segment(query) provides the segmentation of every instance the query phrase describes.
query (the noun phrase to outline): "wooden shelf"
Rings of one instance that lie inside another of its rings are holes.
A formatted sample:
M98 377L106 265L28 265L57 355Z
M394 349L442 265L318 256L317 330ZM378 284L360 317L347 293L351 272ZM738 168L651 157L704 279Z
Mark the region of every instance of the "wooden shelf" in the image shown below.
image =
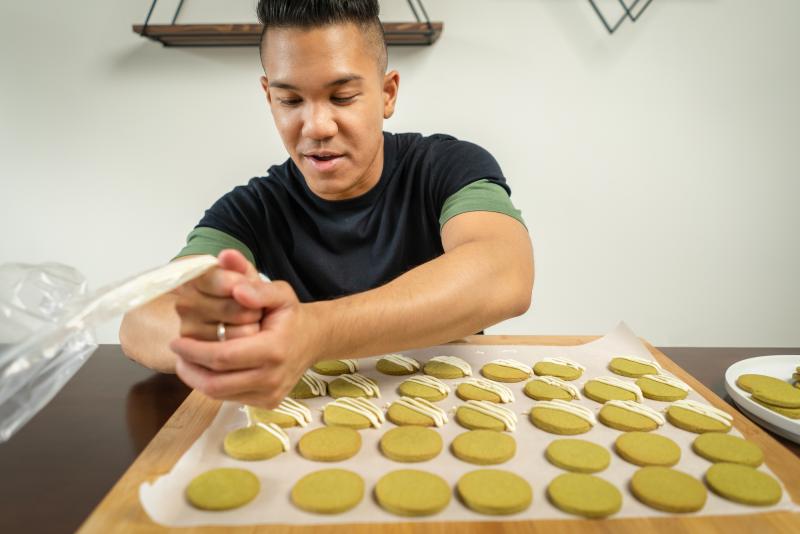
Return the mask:
M190 24L148 25L145 30L144 25L133 25L133 31L142 36L161 43L165 46L258 46L263 25L256 24ZM443 30L443 22L431 22L431 29L425 22L405 22L399 23L383 22L387 45L411 46L416 45L431 45L439 38Z

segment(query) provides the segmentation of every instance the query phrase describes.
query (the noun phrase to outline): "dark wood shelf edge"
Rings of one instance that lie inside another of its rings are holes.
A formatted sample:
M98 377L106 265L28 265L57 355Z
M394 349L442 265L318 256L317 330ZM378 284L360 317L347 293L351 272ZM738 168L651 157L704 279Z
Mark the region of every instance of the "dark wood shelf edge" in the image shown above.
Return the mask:
M262 32L262 24L252 23L250 24L202 24L148 25L145 30L144 25L132 25L133 32L147 38L161 43L165 46L257 46ZM443 22L431 22L430 29L426 23L408 22L383 22L387 45L402 46L423 46L430 45L437 41L443 30Z

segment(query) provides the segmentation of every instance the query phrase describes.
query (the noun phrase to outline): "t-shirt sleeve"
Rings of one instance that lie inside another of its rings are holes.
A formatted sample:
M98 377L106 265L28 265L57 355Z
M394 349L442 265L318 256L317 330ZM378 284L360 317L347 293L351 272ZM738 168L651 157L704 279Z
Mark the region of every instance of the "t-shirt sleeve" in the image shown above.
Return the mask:
M513 204L506 190L495 183L485 179L481 179L465 186L451 196L447 198L441 211L439 222L440 228L453 217L462 213L478 211L486 211L500 213L510 216L525 225L521 212Z
M187 235L186 245L172 260L186 256L204 254L208 254L216 256L223 250L228 249L235 249L241 252L251 263L255 264L254 256L250 249L242 242L229 234L213 228L198 226Z

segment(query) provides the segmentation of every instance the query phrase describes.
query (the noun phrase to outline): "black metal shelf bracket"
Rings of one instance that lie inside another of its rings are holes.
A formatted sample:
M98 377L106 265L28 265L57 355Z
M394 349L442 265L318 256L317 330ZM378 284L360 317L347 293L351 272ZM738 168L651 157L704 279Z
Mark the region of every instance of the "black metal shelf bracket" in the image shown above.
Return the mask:
M640 18L643 13L652 2L652 0L634 0L629 6L626 0L618 0L624 12L618 20L612 24L608 21L599 8L594 0L589 0L589 2L609 34L613 34L627 18L634 23ZM641 1L642 7L634 15L634 10Z

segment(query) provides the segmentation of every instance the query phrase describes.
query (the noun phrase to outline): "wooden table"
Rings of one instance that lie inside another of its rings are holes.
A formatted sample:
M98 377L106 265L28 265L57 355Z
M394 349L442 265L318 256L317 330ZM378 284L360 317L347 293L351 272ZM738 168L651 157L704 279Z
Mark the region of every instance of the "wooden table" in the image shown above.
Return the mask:
M174 376L154 374L123 357L118 345L102 345L86 365L43 411L7 443L0 446L0 532L72 532L81 524L184 400L189 391ZM800 354L800 348L667 348L660 349L706 387L728 402L723 385L723 371L733 363L748 357L767 354ZM83 527L86 532L108 532L135 524L149 531L164 531L157 528L145 528L150 524L129 511L109 516L111 522L99 529L95 516ZM507 532L536 532L540 529L529 523L476 523L458 531ZM787 464L796 473L799 467L800 447L777 437L793 454L761 435L785 465L775 471L785 472ZM716 524L727 532L765 526L763 514L754 524L740 517ZM540 524L541 530L573 531L568 525L586 525L583 521L549 522ZM424 523L417 530L407 524L382 531L455 531ZM796 474L784 483L795 492L796 502L800 481ZM636 529L656 524L644 520L622 520ZM561 337L561 343L586 341L591 338ZM173 459L165 458L164 472L168 471L182 450ZM782 519L773 519L772 527L791 526ZM186 422L185 413L170 423L180 425ZM665 521L664 530L676 529L671 519ZM552 343L555 339L538 337L537 342ZM737 417L737 426L744 431L742 417ZM486 336L483 342L498 342L493 336ZM692 526L692 521L678 520L682 526ZM519 338L503 337L506 342L519 342ZM605 524L618 526L619 520ZM277 533L286 529L268 529Z

